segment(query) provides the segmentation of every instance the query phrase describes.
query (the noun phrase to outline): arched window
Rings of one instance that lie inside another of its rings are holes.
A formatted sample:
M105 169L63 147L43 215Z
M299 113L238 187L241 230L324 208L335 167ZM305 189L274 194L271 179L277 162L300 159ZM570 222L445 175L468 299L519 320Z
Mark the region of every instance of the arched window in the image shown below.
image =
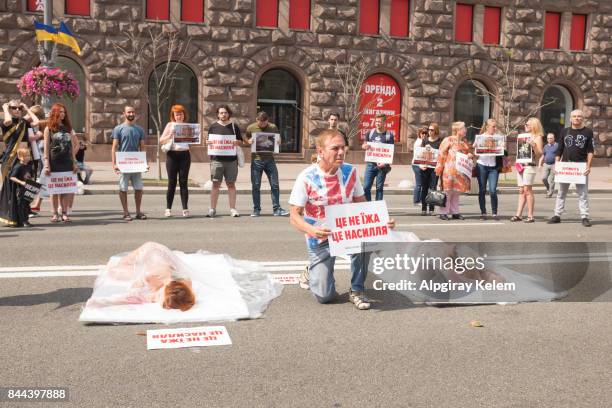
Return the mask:
M149 108L149 120L148 124L149 134L156 134L157 132L153 115L158 115L157 105L159 100L161 122L159 131L162 132L169 119L169 114L171 106L177 104L183 105L188 113L188 121L192 123L198 123L198 82L196 77L192 70L184 64L176 62L171 62L158 65L155 71L150 74L148 82ZM165 77L173 80L162 80Z
M71 122L76 133L85 133L86 115L86 88L85 73L79 64L75 61L69 58L62 56L58 56L56 62L56 66L61 69L71 72L79 83L80 93L78 97L73 101L67 98L58 99L57 102L64 104L68 111Z
M288 71L281 69L271 69L263 74L258 84L258 88L257 101L258 105L257 110L262 110L268 113L271 122L278 126L281 136L281 142L280 151L290 153L298 153L300 148L301 124L301 88L299 83L295 77Z
M553 85L545 91L542 103L541 114L541 120L545 133L554 133L556 138L559 137L561 129L570 125L570 114L574 107L574 99L568 89L559 85Z
M469 141L473 141L475 137L479 133L483 123L490 117L491 107L491 99L488 90L485 85L478 81L472 80L465 80L457 89L454 99L454 112L453 121L464 121L468 130L467 137Z

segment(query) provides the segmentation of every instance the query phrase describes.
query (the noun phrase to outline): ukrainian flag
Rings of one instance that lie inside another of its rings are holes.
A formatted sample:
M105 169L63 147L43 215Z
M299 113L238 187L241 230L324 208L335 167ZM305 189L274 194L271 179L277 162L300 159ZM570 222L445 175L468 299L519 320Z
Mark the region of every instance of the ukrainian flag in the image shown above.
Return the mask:
M69 47L76 53L81 56L81 51L75 36L71 32L65 24L65 23L61 21L59 31L56 38L56 43L65 45Z
M36 21L34 22L35 28L35 32L37 41L51 41L56 42L57 36L58 31L54 27L40 23Z

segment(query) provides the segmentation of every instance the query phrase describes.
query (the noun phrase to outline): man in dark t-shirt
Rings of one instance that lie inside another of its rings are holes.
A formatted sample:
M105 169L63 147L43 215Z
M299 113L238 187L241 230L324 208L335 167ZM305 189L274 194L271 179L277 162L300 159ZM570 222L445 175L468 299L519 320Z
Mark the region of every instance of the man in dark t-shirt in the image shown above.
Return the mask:
M570 117L571 123L571 127L562 130L559 140L559 145L556 154L556 162L565 162L586 163L586 169L583 176L587 176L585 184L576 184L576 189L579 196L579 209L582 220L582 225L589 228L591 224L589 217L588 188L588 176L590 172L594 153L594 136L592 130L584 126L584 113L580 110L573 110ZM564 213L565 201L569 187L569 183L558 183L558 192L555 206L554 215L547 223L554 224L562 222L560 216Z
M366 200L371 202L371 189L375 179L376 181L376 201L383 200L384 189L384 185L387 173L391 170L391 166L387 164L367 162L365 170L363 186ZM394 144L394 136L392 132L387 130L386 123L386 115L378 113L375 117L375 128L368 131L362 146L364 150L370 149L368 142L375 142L389 144Z

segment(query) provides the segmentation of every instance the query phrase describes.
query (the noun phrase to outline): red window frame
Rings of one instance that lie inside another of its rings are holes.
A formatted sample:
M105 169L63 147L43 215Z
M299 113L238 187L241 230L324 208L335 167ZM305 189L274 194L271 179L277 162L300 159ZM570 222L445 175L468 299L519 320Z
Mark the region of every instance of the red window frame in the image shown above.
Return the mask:
M90 4L90 0L65 0L65 14L69 15L84 16L91 16Z
M391 36L402 37L409 37L410 21L410 0L391 0L390 33Z
M299 30L310 30L311 10L311 0L290 0L289 15L289 28Z
M359 13L359 30L360 34L366 34L375 35L379 34L380 16L380 0L360 0Z
M261 27L278 27L279 0L256 0L256 26Z
M204 22L204 0L181 0L181 21L188 22Z
M575 51L580 51L585 50L586 46L587 18L587 14L573 14L572 17L571 25L570 46L570 50Z
M146 0L146 20L157 20L170 21L170 0Z
M466 4L456 3L455 26L455 41L460 42L473 42L473 14L474 8L472 4Z
M485 6L484 20L483 29L483 43L495 45L500 43L501 33L501 21L502 9L498 7L491 7Z
M546 12L545 15L544 38L544 42L543 46L547 49L560 49L560 33L561 13L555 12Z

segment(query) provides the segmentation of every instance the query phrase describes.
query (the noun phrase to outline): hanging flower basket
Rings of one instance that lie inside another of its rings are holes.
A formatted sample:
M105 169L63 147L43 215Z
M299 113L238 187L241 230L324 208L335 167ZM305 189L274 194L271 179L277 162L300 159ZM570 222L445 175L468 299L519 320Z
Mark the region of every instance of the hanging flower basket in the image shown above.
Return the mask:
M31 97L37 100L43 96L62 98L66 97L74 100L79 96L80 92L78 81L74 77L72 73L57 68L41 67L36 67L22 76L17 86L20 92L23 97Z

